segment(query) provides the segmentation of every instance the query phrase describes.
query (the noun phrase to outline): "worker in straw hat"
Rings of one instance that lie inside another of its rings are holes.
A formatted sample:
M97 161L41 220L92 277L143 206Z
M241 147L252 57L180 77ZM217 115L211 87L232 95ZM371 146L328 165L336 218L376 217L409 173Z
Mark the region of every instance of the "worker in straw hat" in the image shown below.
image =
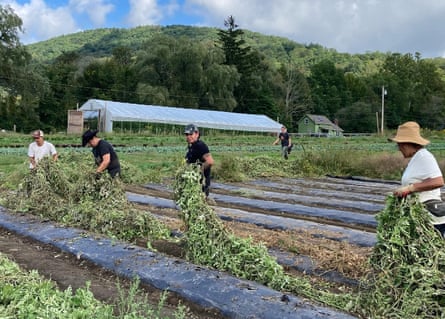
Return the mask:
M435 157L424 147L431 142L420 135L420 128L417 122L409 121L399 126L395 137L388 139L391 141L396 142L400 151L405 158L410 159L403 173L401 181L402 186L394 191L394 195L400 197L405 197L413 193L417 193L419 197L420 202L424 203L431 214L435 228L439 230L442 235L445 233L445 210L441 198L441 192L440 188L444 185L443 175Z

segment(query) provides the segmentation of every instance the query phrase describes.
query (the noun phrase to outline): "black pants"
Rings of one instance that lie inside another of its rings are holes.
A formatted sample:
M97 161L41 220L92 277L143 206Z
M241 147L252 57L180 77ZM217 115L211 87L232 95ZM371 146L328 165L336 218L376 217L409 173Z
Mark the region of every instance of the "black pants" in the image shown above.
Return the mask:
M442 237L444 237L445 239L445 224L438 224L433 226L441 233Z

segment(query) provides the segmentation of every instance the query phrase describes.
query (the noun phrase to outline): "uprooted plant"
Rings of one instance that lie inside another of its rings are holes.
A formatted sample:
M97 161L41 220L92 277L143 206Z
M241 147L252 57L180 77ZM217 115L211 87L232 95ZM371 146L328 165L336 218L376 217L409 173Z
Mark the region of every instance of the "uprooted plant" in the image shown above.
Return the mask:
M185 224L186 256L191 261L229 272L238 277L255 281L281 291L287 291L342 309L347 309L351 297L347 294L339 295L326 291L322 291L313 287L308 279L304 277L296 278L290 276L285 273L282 266L278 264L275 258L269 255L267 247L261 243L255 243L250 239L239 238L229 232L210 206L206 202L205 197L201 190L201 175L199 166L191 165L185 165L177 171L174 188L176 201L181 210L180 214Z
M377 216L378 223L377 234L378 241L370 259L370 274L361 280L360 288L357 295L332 293L312 286L311 282L303 277L297 278L288 276L268 253L263 245L254 243L250 240L237 238L227 230L212 209L206 202L201 190L199 168L186 166L178 171L175 183L175 198L181 209L181 214L186 227L186 241L187 257L192 261L230 272L237 276L259 282L272 288L297 294L343 310L350 311L365 318L443 318L445 314L445 244L443 239L431 224L431 220L425 208L416 197L400 200L392 196L388 196L385 209Z
M385 210L378 214L377 243L370 258L372 271L367 279L362 281L362 288L356 311L368 318L441 318L445 317L445 243L442 237L433 227L428 213L423 205L414 197L401 200L392 196L388 196Z
M7 206L17 211L28 212L68 225L80 227L84 229L102 233L112 237L131 241L139 238L156 239L169 237L170 231L166 226L148 212L137 209L127 199L122 181L118 178L112 179L107 173L101 174L95 174L90 162L85 156L75 154L55 162L49 159L42 159L36 167L26 175L15 196L10 196L7 201Z

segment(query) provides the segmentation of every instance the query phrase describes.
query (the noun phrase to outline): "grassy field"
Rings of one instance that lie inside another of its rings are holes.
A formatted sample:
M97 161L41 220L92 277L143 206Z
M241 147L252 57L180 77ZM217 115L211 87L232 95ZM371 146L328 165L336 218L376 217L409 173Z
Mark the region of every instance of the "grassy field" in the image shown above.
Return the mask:
M48 135L47 140L55 144L60 154L60 161L55 165L47 161L47 171L43 175L43 163L37 167L36 174L28 174L28 164L26 149L30 139L27 135L12 134L3 136L0 149L0 181L9 204L16 202L18 211L30 211L55 221L69 224L132 242L136 238L150 238L157 239L169 236L170 232L156 219L128 204L124 189L116 186L121 181L95 177L88 173L94 171L94 164L90 149L79 147L79 136ZM388 142L386 137L378 136L338 138L294 138L295 147L289 160L281 159L280 146L273 146L274 135L236 135L209 134L202 138L210 147L216 162L213 172L213 179L217 181L240 181L256 178L293 177L314 177L327 175L349 175L394 180L399 180L407 161L403 159L395 144ZM219 253L230 265L240 254L227 251L228 247L244 247L246 251L255 251L251 258L256 266L258 260L264 260L266 266L259 275L276 274L271 278L260 278L260 282L270 283L274 288L278 287L343 310L361 311L366 318L387 318L387 312L397 303L387 298L388 291L394 290L394 300L398 299L399 290L395 290L392 280L394 265L400 265L400 283L408 279L402 276L411 268L411 252L425 251L430 252L442 252L442 239L435 234L413 238L406 236L406 241L393 243L392 238L387 239L375 256L385 255L407 247L408 261L404 266L404 256L393 256L391 266L379 265L389 277L370 290L370 294L357 297L342 293L331 293L300 278L290 278L272 263L265 250L260 249L251 242L232 237L225 233L219 219L213 216L201 193L197 175L188 182L183 173L174 183L183 183L177 201L188 219L187 230L194 229L203 237L188 235L196 240L187 247L196 248L200 244L210 242L205 238L217 238L215 234L227 236L214 242L227 243ZM165 178L172 178L182 165L186 147L184 137L175 135L134 135L114 134L101 136L114 144L122 163L122 180L125 184L137 184L151 182L165 182ZM385 218L385 222L378 224L383 235L408 234L418 221L411 216L423 216L420 206L402 208L394 204L381 218ZM445 145L440 134L423 135L433 141L429 148L437 158L441 167L445 168ZM189 248L190 258L194 262L206 264L215 260L213 250L222 246L218 244L196 250L198 259ZM429 301L436 292L434 282L419 299L417 292L401 296L406 300ZM411 244L416 244L419 238L432 238L439 243L431 249L417 248L409 249ZM21 182L29 192L22 192L23 198L15 197L5 188L16 189ZM402 307L400 314L417 312L420 306L416 304ZM426 272L424 267L409 274L417 284L417 274ZM429 261L437 259L425 253L425 266L430 267ZM30 183L23 182L25 174L34 178ZM433 279L443 282L442 272ZM408 315L401 315L397 318L418 318ZM408 216L410 220L405 223L404 217ZM386 247L386 243L398 245ZM205 250L212 253L201 255ZM351 309L351 305L357 305L356 309ZM389 226L395 229L382 229ZM378 261L387 259L378 257ZM379 317L372 314L384 314ZM440 313L434 309L432 313Z
M224 134L209 130L202 138L208 145L216 162L213 172L213 178L223 181L237 181L250 178L282 176L293 177L332 175L350 175L386 179L399 179L406 163L399 152L395 143L388 142L387 136L374 136L331 138L293 138L294 148L289 160L285 162L280 156L280 147L272 145L275 138L275 134L254 134L248 133ZM185 140L179 132L161 134L127 134L119 133L98 135L113 144L124 166L132 167L132 180L136 182L160 181L163 177L172 177L178 165L182 163L186 150ZM6 176L12 177L26 171L28 161L26 153L28 145L32 140L28 134L0 133L0 179L5 183ZM45 138L56 146L61 160L73 153L90 154L90 148L81 148L79 136L66 134L48 134ZM423 132L424 136L433 142L428 147L438 160L441 168L445 170L445 145L442 132Z

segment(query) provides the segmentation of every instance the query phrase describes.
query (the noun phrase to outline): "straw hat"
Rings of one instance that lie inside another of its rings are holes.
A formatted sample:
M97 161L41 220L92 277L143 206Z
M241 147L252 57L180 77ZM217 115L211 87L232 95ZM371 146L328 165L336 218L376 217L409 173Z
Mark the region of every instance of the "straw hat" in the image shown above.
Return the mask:
M399 126L395 137L388 139L391 141L398 143L412 143L424 146L430 143L430 141L423 138L420 134L420 128L419 124L413 121L408 121L410 122L406 122Z

